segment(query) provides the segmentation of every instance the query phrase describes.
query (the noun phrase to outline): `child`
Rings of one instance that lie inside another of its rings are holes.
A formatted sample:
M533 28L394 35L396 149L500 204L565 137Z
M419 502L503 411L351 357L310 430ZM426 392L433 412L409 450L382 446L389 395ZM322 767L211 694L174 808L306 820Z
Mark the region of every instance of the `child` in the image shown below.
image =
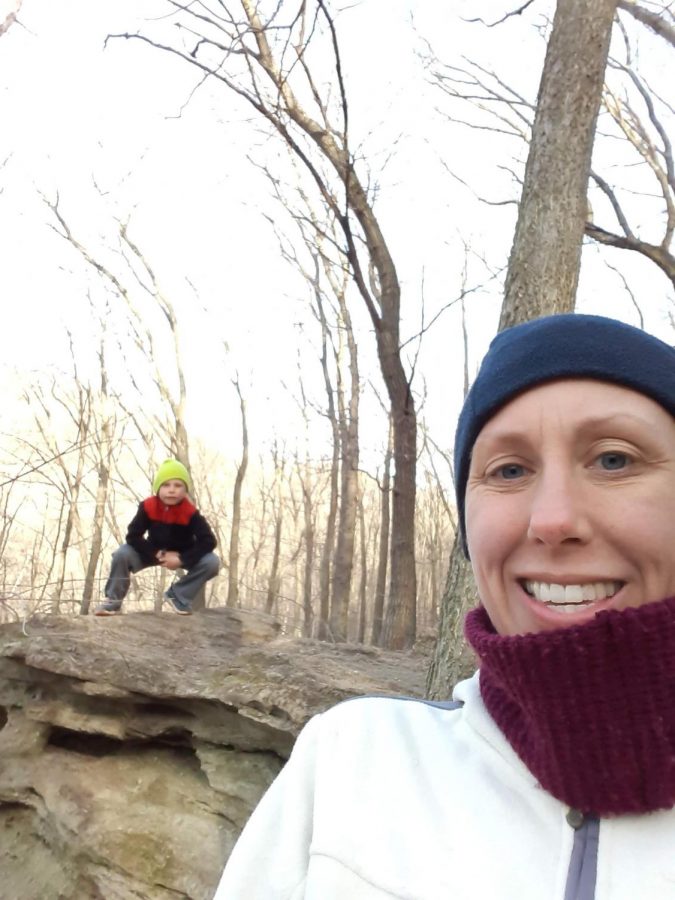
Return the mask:
M192 602L201 587L218 573L220 560L213 552L217 541L208 523L187 497L191 484L190 476L185 466L176 459L166 459L159 468L153 482L153 496L142 501L135 516L129 525L125 543L113 553L110 574L105 587L105 599L93 613L98 616L111 616L121 612L122 602L129 589L130 575L150 566L159 565L171 571L181 568L188 571L165 593L165 598L180 615L190 615Z

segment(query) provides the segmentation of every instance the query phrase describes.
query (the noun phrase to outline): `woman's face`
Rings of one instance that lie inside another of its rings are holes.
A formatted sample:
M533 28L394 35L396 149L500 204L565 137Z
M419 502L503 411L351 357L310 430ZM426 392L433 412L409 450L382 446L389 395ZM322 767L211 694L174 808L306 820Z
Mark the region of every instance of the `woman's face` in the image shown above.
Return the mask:
M474 445L466 495L467 540L480 597L498 633L510 635L542 631L587 622L600 610L633 607L675 595L675 421L657 402L627 388L586 379L560 380L531 389L506 405L483 428Z

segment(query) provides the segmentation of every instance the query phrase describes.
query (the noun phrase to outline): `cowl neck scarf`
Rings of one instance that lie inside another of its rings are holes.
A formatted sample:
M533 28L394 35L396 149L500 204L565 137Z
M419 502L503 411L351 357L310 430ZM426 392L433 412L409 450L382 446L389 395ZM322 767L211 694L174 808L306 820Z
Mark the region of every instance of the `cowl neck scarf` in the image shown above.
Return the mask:
M633 609L602 611L586 624L531 634L504 637L496 633L484 608L480 607L466 615L465 635L480 659L480 692L488 711L522 761L547 791L574 809L597 815L642 813L675 806L675 597Z

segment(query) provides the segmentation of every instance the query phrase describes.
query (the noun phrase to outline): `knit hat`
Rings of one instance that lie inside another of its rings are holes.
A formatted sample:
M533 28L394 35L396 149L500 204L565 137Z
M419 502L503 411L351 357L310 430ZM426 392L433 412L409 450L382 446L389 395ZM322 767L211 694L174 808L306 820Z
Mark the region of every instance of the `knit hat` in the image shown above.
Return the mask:
M482 428L500 409L519 394L541 383L560 378L590 378L621 385L650 397L675 417L675 349L662 341L632 326L605 317L575 314L564 314L537 319L502 331L493 340L463 406L456 431L454 457L456 497L460 530L467 557L464 501L473 446Z
M177 479L183 481L190 492L192 488L190 476L186 467L179 461L175 459L167 459L160 465L154 478L152 486L153 494L157 494L160 488L165 482L173 479Z

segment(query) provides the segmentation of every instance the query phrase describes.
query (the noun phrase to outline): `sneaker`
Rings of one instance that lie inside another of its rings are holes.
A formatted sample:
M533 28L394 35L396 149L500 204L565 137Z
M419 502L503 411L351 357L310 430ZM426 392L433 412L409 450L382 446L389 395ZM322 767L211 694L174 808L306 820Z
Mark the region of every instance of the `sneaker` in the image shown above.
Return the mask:
M94 616L113 616L121 613L121 602L110 599L107 599L99 605L94 611Z
M173 595L172 591L168 591L165 595L165 600L170 603L176 613L180 615L192 615L192 611L189 605L186 604Z

